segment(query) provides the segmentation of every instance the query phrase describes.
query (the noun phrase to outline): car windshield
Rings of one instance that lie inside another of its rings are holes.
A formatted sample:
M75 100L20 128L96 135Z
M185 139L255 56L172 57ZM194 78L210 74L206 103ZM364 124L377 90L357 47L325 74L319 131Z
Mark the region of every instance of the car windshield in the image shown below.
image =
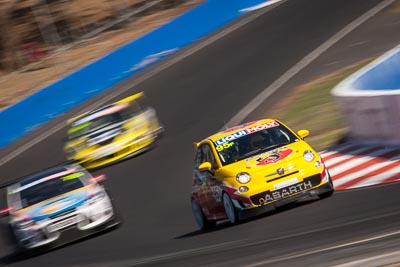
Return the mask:
M40 178L33 180L33 182L31 178L29 183L22 183L8 193L10 197L14 196L13 201L19 203L15 203L17 209L25 208L38 203L46 200L69 192L80 188L84 186L89 176L89 174L85 171L81 170L76 172L67 171Z
M68 139L70 140L78 138L105 127L111 124L116 123L123 121L122 117L119 112L103 116L97 118L72 127L68 132Z
M76 122L72 123L72 127L68 131L68 140L72 140L89 134L103 128L113 124L120 123L142 112L141 106L138 103L134 102L132 103L107 107L94 113L84 117Z
M252 156L286 145L293 142L298 141L298 139L292 132L282 125L277 124L277 126L253 132L249 134L247 133L241 134L244 132L239 130L239 134L234 134L229 138L223 138L214 142L215 147L218 153L220 159L223 165L227 165Z

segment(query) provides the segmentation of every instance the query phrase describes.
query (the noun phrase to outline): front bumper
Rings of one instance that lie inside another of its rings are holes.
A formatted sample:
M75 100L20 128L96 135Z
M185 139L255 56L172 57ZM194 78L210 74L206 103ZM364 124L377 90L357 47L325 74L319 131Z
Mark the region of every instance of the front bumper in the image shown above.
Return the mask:
M30 227L25 229L14 227L14 232L19 246L24 249L32 249L40 247L52 246L67 242L65 240L80 238L101 230L104 226L109 224L114 218L114 211L109 198L105 197L101 201L91 204L88 203L82 206L43 220L36 223Z
M263 214L274 210L280 207L297 201L303 198L308 197L314 197L334 190L332 183L326 182L310 189L296 194L292 196L278 200L268 204L262 205L255 205L245 209L238 209L239 219L245 219Z
M89 153L75 158L78 163L88 169L100 167L117 161L127 157L136 155L141 153L149 149L157 137L162 131L162 128L159 128L144 135L139 138L135 138L130 140L122 141L117 142L119 143L113 143L103 147L101 147Z

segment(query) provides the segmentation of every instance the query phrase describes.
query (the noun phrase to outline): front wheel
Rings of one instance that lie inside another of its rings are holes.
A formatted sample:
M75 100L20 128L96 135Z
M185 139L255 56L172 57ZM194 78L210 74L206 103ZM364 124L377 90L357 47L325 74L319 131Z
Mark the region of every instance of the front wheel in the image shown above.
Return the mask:
M215 227L216 223L215 221L207 220L207 219L202 210L200 206L196 200L192 199L191 202L192 210L196 221L201 231L209 230L210 229L214 227Z
M230 197L227 193L224 193L223 196L223 203L225 211L226 214L229 220L232 224L236 224L240 221L239 220L238 212L232 201Z

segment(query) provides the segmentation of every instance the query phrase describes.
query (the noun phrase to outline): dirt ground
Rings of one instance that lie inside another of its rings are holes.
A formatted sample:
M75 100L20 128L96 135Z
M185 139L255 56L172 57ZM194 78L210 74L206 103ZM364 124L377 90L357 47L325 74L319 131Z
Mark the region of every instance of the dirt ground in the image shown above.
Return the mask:
M0 111L5 108L22 99L36 91L58 80L75 70L80 68L90 63L100 57L156 28L204 1L205 0L190 0L173 8L165 10L160 10L152 14L141 17L125 26L121 29L104 32L69 49L54 55L34 65L30 70L22 70L7 74L0 75Z

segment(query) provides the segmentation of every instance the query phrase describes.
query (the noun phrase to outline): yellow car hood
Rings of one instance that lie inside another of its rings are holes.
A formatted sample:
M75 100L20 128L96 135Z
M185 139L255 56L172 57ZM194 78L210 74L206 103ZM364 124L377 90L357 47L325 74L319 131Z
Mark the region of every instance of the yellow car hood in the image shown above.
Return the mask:
M300 169L303 171L308 169L313 172L318 172L317 168L314 166L314 162L320 160L318 155L308 144L303 141L298 141L273 150L267 151L245 159L225 166L219 170L218 176L225 178L233 178L231 182L235 184L239 184L235 178L238 173L243 172L249 173L252 178L248 184L250 185L254 183L258 184L262 181L266 181L282 174L278 174L278 169L283 168L283 173L290 173ZM303 158L303 153L308 150L313 152L315 157L310 163Z

